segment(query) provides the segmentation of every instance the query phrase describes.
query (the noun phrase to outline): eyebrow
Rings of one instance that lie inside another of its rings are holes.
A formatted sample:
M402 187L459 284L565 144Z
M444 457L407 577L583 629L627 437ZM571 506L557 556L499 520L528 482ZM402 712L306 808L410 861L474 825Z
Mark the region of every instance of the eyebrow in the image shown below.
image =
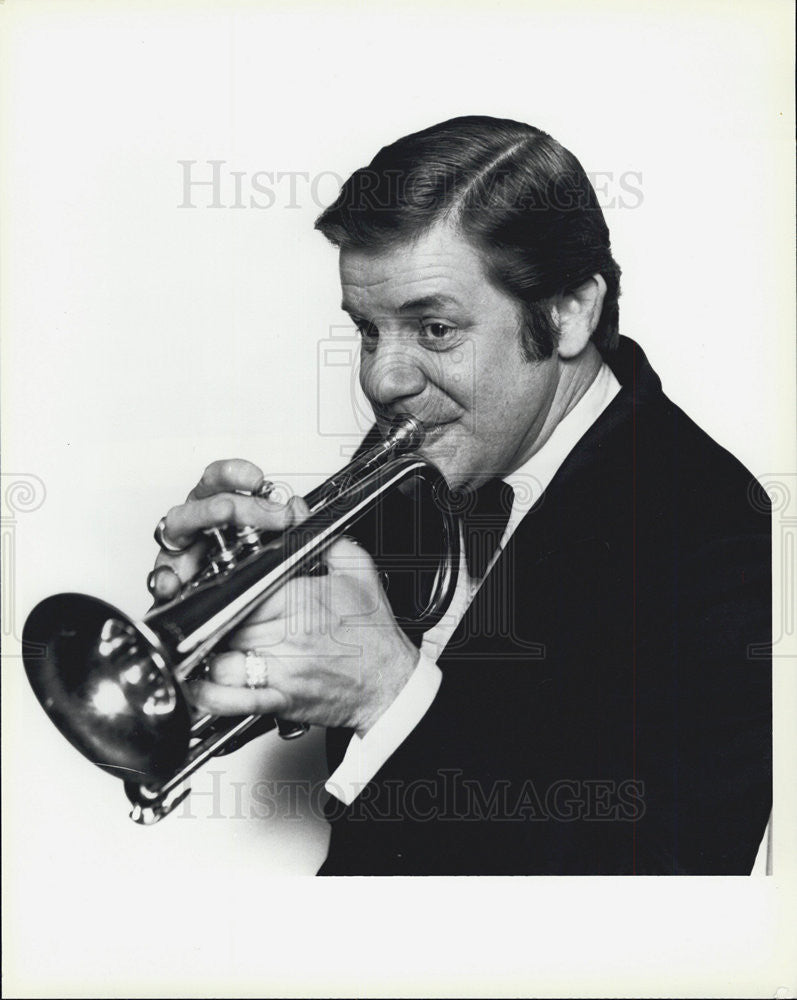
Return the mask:
M452 296L444 294L436 294L408 300L401 304L398 308L397 313L400 314L412 313L424 310L444 308L451 305L459 305L458 301ZM341 309L351 315L357 314L356 310L352 309L345 301L341 303Z

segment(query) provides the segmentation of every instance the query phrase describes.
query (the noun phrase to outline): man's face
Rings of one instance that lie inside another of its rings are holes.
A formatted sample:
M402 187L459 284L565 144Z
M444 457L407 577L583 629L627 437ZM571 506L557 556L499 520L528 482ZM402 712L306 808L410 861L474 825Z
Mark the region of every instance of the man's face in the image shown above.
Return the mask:
M525 360L521 344L522 312L520 302L497 288L487 276L480 254L455 228L442 222L418 240L384 250L342 250L339 258L344 307L359 329L362 341L360 382L383 431L391 417L408 412L423 421L428 434L421 453L439 466L450 485L477 484L495 475L514 471L531 453L551 408L558 378L557 355L538 363Z

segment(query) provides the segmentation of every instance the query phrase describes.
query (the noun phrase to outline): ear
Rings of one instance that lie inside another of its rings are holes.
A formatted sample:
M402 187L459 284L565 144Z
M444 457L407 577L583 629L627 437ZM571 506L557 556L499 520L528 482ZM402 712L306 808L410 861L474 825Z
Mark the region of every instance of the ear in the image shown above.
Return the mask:
M560 332L556 351L561 359L572 359L584 350L599 321L607 288L603 275L595 274L576 289L558 297L553 307L553 316Z

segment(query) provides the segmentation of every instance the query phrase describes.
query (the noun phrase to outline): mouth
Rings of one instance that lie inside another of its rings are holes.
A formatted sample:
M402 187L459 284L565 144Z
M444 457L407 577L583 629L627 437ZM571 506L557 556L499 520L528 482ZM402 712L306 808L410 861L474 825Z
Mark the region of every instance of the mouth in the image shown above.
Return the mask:
M451 421L444 423L424 423L425 437L423 447L427 447L439 439L450 425Z
M380 428L384 434L387 425L397 416L406 415L414 416L422 425L424 432L424 441L419 450L423 451L443 437L448 429L457 421L457 418L444 421L439 421L423 420L413 414L407 414L405 412L396 414L381 412L377 414L377 420L380 425Z

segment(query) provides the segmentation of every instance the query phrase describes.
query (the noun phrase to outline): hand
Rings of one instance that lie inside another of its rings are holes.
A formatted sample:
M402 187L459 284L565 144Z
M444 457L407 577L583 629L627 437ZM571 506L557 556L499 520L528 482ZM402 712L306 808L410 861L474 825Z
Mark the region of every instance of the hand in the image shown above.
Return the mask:
M185 503L171 508L165 518L165 536L174 545L188 548L178 556L160 551L148 586L158 603L170 600L178 594L181 586L195 575L203 563L206 543L201 533L205 528L229 525L250 525L260 530L282 530L303 520L307 512L301 509L298 497L291 498L287 505L254 496L247 496L234 492L239 490L254 491L264 482L264 475L258 467L246 460L233 459L214 462L208 466L198 483L187 496Z
M325 556L328 575L296 578L261 605L232 637L229 651L218 654L211 665L211 679L192 683L190 697L201 708L215 715L277 714L286 719L330 727L348 726L363 736L400 692L417 665L418 652L397 625L371 559L360 546L345 537L334 544ZM254 650L266 660L267 687L246 688L246 650Z
M228 640L229 650L214 657L209 679L188 684L188 696L202 709L216 715L277 714L286 719L324 726L347 726L363 735L396 697L416 667L418 652L398 627L369 555L351 540L341 538L325 554L328 575L296 578L258 608ZM280 530L303 521L309 512L301 498L294 497L286 504L235 494L233 490L255 490L264 479L258 467L239 459L211 464L184 504L171 509L166 517L166 535L174 544L191 546L180 555L159 554L154 590L159 600L171 599L200 566L205 543L196 537L204 528L229 524L253 526L261 530ZM246 650L254 650L267 659L268 687L247 688Z

